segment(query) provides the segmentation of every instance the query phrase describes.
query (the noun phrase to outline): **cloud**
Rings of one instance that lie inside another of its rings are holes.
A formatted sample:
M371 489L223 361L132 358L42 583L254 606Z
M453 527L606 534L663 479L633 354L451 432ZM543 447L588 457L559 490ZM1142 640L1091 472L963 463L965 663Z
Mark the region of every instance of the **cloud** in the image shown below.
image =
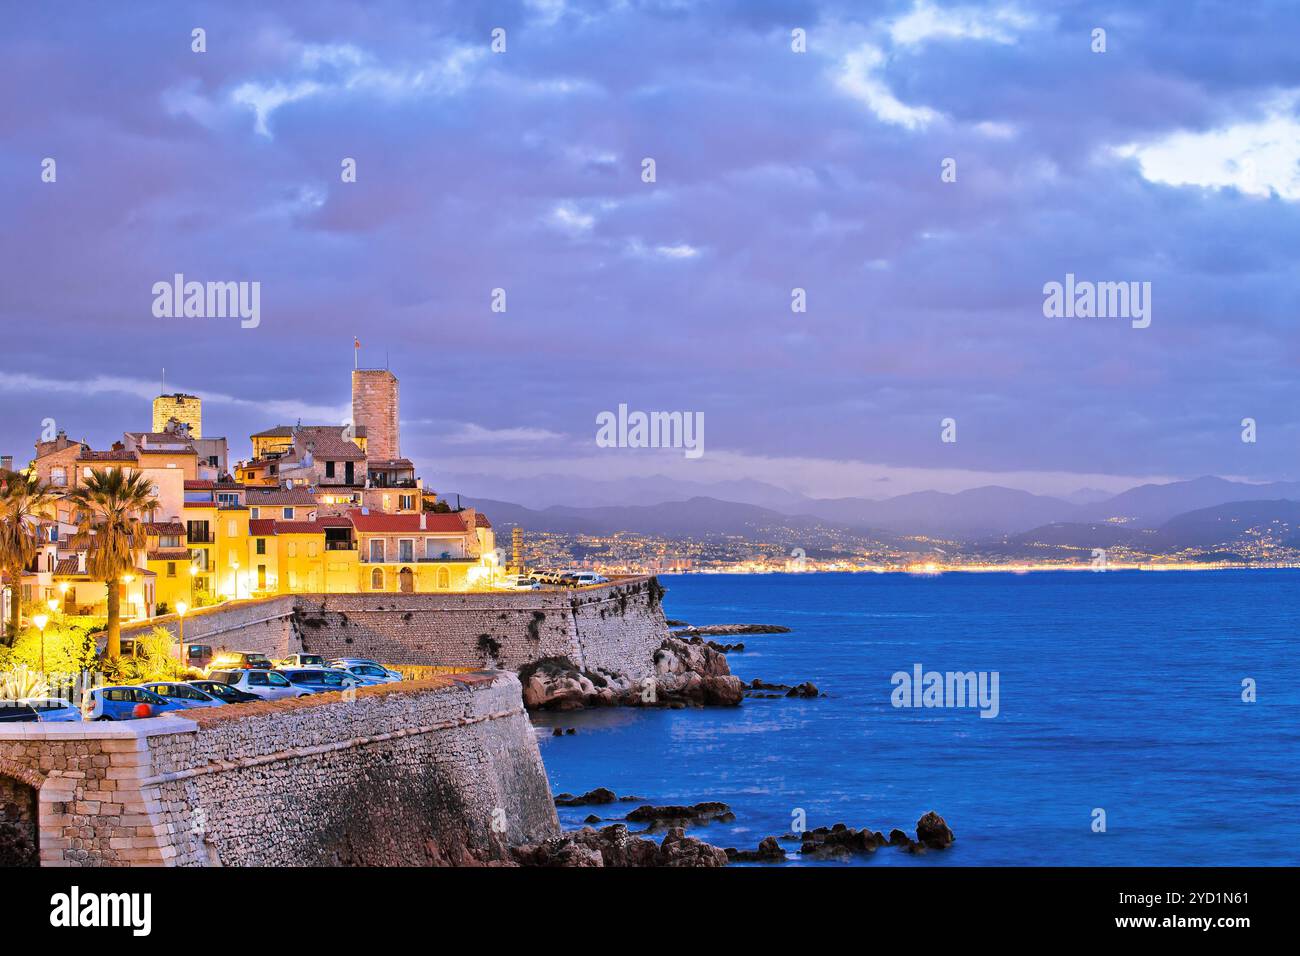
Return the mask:
M1011 6L989 8L963 7L946 7L941 9L927 2L918 2L909 13L893 21L889 28L890 38L896 46L914 46L936 39L967 39L1009 44L1016 42L1019 34L1035 24L1035 18Z
M1141 175L1150 182L1178 186L1193 186L1218 189L1231 188L1250 195L1265 197L1275 194L1288 201L1300 200L1300 123L1293 114L1300 95L1293 91L1274 100L1265 119L1237 123L1202 132L1179 131L1143 144L1131 143L1112 149L1116 156L1136 159Z
M472 423L464 423L458 432L445 436L442 440L451 444L488 444L495 443L502 444L531 443L561 440L567 437L558 433L539 428L519 427L492 429Z
M877 47L867 44L845 55L835 83L841 91L863 103L882 121L912 130L926 127L942 114L926 106L908 106L895 96L878 73L885 60L884 53Z
M488 54L482 46L448 45L440 56L413 63L390 63L352 44L298 44L296 62L291 69L292 76L263 80L247 80L234 87L227 97L232 105L252 111L255 118L254 129L260 135L271 139L271 117L282 107L306 100L356 94L392 100L453 95L467 87L473 67ZM211 122L213 108L191 88L182 87L165 92L164 103L171 111L187 113L204 122Z
M583 212L571 203L566 202L555 205L546 219L549 224L561 231L572 236L584 235L590 232L596 221L594 215Z
M125 395L151 401L160 394L158 382L121 377L98 375L82 379L48 378L24 373L0 374L0 391L24 393L54 393L78 396ZM168 391L181 391L198 396L207 405L225 406L262 412L268 419L274 418L276 424L292 424L300 419L307 423L343 423L351 414L351 403L337 406L319 405L291 400L268 400L240 398L223 393L194 388L180 383L167 382Z

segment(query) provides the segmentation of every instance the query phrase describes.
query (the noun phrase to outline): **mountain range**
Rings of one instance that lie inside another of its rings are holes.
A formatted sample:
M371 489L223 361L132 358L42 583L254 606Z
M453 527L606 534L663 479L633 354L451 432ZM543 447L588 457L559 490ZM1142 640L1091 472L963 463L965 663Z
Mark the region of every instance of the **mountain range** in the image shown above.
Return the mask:
M1141 485L1098 501L1096 490L1085 490L1068 500L992 485L954 493L925 491L884 498L810 498L752 480L701 485L711 493L633 505L617 503L532 507L501 499L463 496L463 502L484 510L498 528L520 526L531 531L602 535L624 532L678 539L716 535L798 537L816 529L845 531L888 542L902 536L926 536L991 548L1134 546L1155 551L1211 546L1231 539L1242 529L1263 522L1287 540L1296 540L1291 523L1300 519L1300 481L1253 484L1209 476L1185 481ZM602 487L592 498L608 500L614 489ZM555 479L576 495L571 478ZM546 489L548 483L536 479L530 487ZM638 485L623 486L624 497ZM729 493L748 500L723 497Z

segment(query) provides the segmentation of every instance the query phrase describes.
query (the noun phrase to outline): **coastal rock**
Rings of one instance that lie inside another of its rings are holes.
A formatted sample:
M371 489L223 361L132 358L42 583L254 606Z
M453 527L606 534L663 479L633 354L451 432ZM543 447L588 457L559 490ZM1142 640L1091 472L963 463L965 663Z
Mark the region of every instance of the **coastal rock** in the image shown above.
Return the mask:
M756 624L720 624L716 625L685 626L678 634L691 637L702 636L728 636L746 634L766 634L789 633L791 628L776 625Z
M791 688L786 695L788 697L811 698L815 698L819 696L819 691L815 684L809 681L806 681Z
M688 823L700 824L712 821L729 822L736 818L727 804L715 801L697 803L691 806L681 805L655 806L651 805L643 805L629 812L624 819L630 822L657 825L683 826Z
M782 862L786 860L786 853L774 836L768 836L761 841L756 850L738 850L734 848L727 848L725 852L729 861L734 862Z
M567 657L550 657L531 663L520 669L519 674L525 707L530 709L571 710L592 706L605 706L620 703L633 691L633 682L629 678L602 670L584 671L578 668ZM567 733L577 733L572 729Z
M597 831L588 827L542 844L518 846L513 849L514 861L526 866L567 867L571 866L638 867L718 867L727 865L727 855L723 850L686 835L682 828L671 828L658 846L651 840L632 836L624 825L616 824Z
M954 835L944 820L933 811L929 811L916 824L917 842L929 848L936 849L946 849L954 842Z
M880 834L868 828L859 829L851 828L841 822L829 828L821 827L804 833L800 853L814 858L823 859L845 858L857 854L872 853L885 842Z
M598 805L616 802L617 796L611 789L599 787L578 796L566 793L555 796L554 803L558 806L577 806L594 804Z
M730 706L738 705L744 697L744 686L740 679L732 675L724 654L711 648L700 638L685 640L669 636L654 655L656 696L659 702L670 704L678 702L697 705Z
M889 846L899 846L906 847L911 845L912 841L910 837L900 829L895 828L890 831L888 842Z

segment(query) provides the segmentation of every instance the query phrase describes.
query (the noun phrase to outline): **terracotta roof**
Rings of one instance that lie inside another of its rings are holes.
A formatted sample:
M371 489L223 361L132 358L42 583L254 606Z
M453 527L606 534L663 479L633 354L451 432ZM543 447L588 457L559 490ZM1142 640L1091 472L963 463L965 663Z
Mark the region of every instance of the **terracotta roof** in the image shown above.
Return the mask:
M259 537L269 536L275 534L275 523L274 519L250 519L249 524L249 532L250 536Z
M318 521L274 521L275 534L323 534L325 525Z
M176 535L185 534L187 530L185 524L178 522L156 522L154 523L146 523L145 527L147 535Z
M371 470L414 470L413 462L404 458L396 459L370 459L367 467Z
M318 425L312 426L296 426L282 425L253 434L250 438L291 438L296 428L304 432L312 432L320 430L331 430L337 433L341 433L343 426ZM354 430L357 437L366 437L366 425L357 425Z
M410 532L415 533L438 532L445 533L466 531L465 523L458 513L424 513L425 525L421 527L421 514L391 514L383 512L372 512L364 515L360 509L349 510L349 516L358 531L369 532Z
M86 574L78 570L79 560L76 556L59 559L55 568L54 574L64 576Z
M366 455L352 440L343 440L340 429L325 428L313 430L305 428L296 433L293 452L283 460L288 461L301 460L309 450L316 460L356 461L365 460Z
M191 445L184 448L169 448L137 447L137 453L142 454L165 455L192 455L196 454L195 450Z
M85 449L78 454L77 461L134 462L138 460L136 454L131 451L121 450L99 451Z
M292 489L282 488L269 488L265 489L251 488L247 490L246 501L249 506L302 505L312 505L317 504L314 495L308 488L297 487Z
M481 512L475 512L475 527L493 528L486 515Z
M186 549L161 549L147 552L147 559L151 561L183 561L188 562L190 559L190 552Z
M188 479L184 481L184 490L209 490L213 489L215 483L211 480L193 479Z

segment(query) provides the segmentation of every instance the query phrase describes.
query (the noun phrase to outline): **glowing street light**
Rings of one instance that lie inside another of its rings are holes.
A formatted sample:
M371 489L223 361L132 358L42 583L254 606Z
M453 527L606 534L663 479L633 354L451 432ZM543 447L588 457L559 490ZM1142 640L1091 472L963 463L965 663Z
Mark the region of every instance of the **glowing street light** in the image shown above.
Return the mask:
M178 637L180 644L180 659L182 667L186 667L187 659L186 646L184 636L184 616L190 606L183 600L178 600L175 605L178 618Z
M48 614L40 613L32 616L32 621L39 631L40 637L40 670L43 676L45 672L44 639L44 631L50 619Z

